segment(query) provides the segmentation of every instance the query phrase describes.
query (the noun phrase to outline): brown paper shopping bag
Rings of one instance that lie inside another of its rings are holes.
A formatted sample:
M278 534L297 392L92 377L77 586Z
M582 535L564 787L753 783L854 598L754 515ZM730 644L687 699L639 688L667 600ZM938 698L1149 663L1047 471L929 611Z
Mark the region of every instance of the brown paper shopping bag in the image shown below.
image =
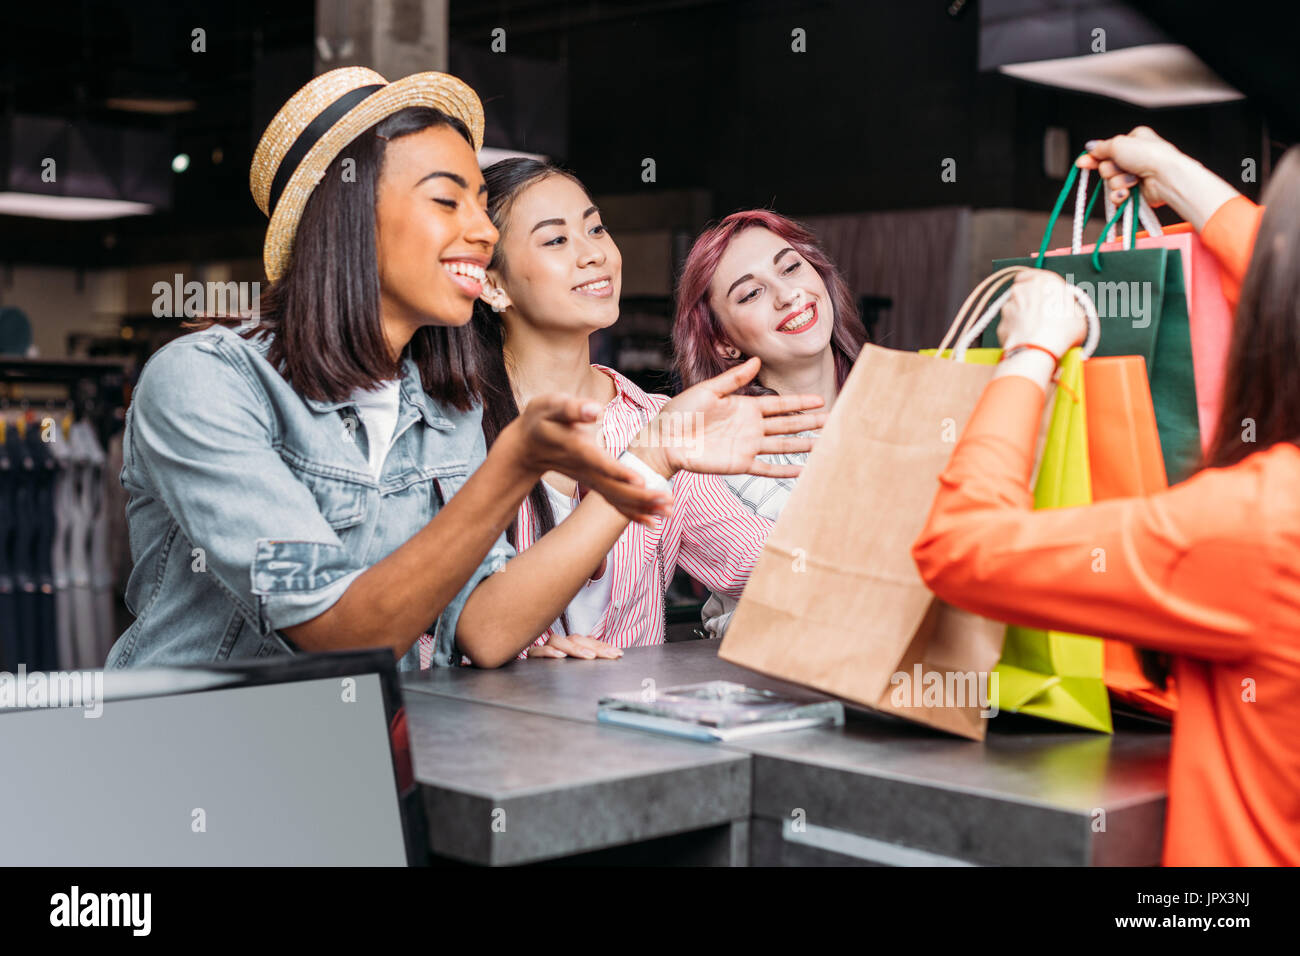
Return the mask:
M957 609L935 599L920 577L909 552L927 518L940 474L994 368L867 345L859 356L798 483L764 547L721 646L720 657L742 666L972 739L982 739L997 692L987 684L1001 653L1006 626ZM958 314L938 354L982 314L990 299L1021 269L1014 267L996 272L977 287Z

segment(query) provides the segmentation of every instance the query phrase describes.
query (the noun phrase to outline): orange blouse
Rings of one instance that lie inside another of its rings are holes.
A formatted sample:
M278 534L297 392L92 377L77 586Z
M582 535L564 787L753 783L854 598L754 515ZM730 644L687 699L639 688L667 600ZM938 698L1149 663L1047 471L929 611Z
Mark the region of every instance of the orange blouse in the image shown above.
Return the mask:
M921 575L937 595L951 603L1008 622L1125 640L1176 656L1179 709L1174 721L1164 861L1168 865L1300 865L1300 493L1300 448L1287 442L1257 452L1232 467L1203 470L1178 486L1148 497L1110 500L1089 506L1035 512L1028 480L1045 393L1025 376L995 379L985 391L944 472L928 523L912 550ZM1220 207L1201 236L1224 266L1224 288L1234 306L1262 210L1242 197Z

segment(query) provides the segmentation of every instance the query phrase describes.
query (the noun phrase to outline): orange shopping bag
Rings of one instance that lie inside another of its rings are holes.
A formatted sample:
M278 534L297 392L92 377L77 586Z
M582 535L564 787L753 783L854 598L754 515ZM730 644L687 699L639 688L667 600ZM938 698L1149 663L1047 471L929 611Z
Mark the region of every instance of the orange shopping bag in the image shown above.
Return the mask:
M1165 229L1162 235L1151 236L1144 232L1138 233L1134 249L1161 248L1178 251L1184 280L1201 437L1203 450L1207 450L1218 421L1229 343L1233 324L1232 313L1221 284L1221 272L1217 260L1195 232L1179 224ZM1101 245L1102 252L1119 250L1122 243L1114 242Z
M1093 500L1150 495L1168 487L1144 359L1140 356L1095 357L1084 364L1086 415ZM1173 679L1159 654L1141 650L1126 642L1106 640L1104 655L1104 680L1113 697L1156 716L1170 719L1177 706Z

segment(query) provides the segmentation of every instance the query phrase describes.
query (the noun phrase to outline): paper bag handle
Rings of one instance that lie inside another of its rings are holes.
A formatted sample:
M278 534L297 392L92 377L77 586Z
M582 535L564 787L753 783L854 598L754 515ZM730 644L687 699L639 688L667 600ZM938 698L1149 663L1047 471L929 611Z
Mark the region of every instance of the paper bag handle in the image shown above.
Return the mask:
M972 316L980 316L987 302L1004 282L1031 267L1018 265L1005 267L996 271L979 282L959 308L936 352L936 357L942 357L943 352L957 341L964 337L966 327L972 320ZM978 299L978 303L972 310L972 305Z
M1007 289L983 312L978 319L962 336L953 350L953 360L962 361L968 348L976 341L1001 310L1013 290ZM1088 359L1093 355L1100 341L1100 320L1093 300L1078 286L1066 284L1075 299L1084 310L1087 324L1087 333L1082 347L1082 359Z

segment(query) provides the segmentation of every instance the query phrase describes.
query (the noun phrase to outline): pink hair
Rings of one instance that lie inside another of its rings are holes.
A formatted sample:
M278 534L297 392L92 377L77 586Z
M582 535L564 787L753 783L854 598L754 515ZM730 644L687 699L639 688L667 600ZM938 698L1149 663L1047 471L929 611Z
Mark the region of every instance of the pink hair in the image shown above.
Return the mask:
M708 303L709 287L720 260L733 238L745 229L764 227L782 238L819 273L830 295L834 316L830 346L834 355L837 383L841 388L867 337L852 294L844 280L811 231L799 223L770 210L756 209L736 212L709 227L698 237L686 259L678 285L673 331L676 367L684 388L721 373L748 358L728 359L719 354L716 346L728 344L720 323ZM754 382L738 391L742 394L769 394L773 391Z

